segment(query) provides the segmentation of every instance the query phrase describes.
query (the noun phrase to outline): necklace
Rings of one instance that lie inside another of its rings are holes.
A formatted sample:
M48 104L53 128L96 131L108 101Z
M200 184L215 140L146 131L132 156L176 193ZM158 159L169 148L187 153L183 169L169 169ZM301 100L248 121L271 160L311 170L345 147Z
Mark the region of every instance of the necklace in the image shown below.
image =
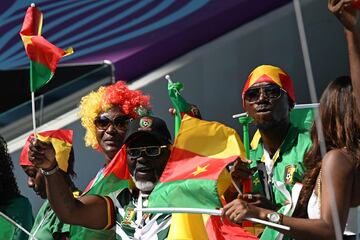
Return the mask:
M283 144L285 140L284 138L284 140L278 148L272 157L271 159L269 152L265 149L265 147L263 148L264 152L263 158L265 163L266 172L268 176L268 184L274 183L273 182L273 168L276 161L279 158L280 154L281 147Z
M322 173L321 168L316 182L317 192L317 194L319 202L319 212L321 212L321 171Z

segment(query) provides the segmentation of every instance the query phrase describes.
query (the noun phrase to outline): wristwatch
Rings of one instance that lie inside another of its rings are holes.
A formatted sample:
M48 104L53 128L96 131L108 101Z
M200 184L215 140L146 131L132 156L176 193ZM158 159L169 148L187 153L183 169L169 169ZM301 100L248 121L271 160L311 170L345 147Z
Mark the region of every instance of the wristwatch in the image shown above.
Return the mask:
M274 223L281 224L282 222L283 214L281 214L277 212L272 212L268 214L266 215L268 216L266 216L269 221Z
M55 166L55 167L50 170L45 170L41 168L40 167L40 171L43 175L48 176L52 175L58 171L59 169L58 165Z

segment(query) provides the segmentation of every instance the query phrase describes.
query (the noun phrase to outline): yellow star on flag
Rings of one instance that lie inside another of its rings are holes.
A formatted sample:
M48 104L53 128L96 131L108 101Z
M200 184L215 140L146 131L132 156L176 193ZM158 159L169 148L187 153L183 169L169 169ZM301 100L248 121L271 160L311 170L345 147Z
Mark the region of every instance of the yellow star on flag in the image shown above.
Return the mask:
M199 166L197 166L197 168L192 174L195 176L203 172L206 172L207 171L207 167L210 165L208 163L207 165L203 167Z

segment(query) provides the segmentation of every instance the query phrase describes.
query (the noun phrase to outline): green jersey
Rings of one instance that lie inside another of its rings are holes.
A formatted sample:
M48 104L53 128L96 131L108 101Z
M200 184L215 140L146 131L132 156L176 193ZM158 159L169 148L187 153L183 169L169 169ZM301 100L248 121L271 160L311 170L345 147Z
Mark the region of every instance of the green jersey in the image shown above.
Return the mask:
M296 182L301 182L304 171L303 160L305 154L312 145L308 130L302 130L291 125L283 143L275 154L271 158L269 155L264 149L260 138L252 142L252 149L250 152L251 168L256 168L257 170L252 177L252 191L261 193L276 206L279 212L285 214L283 215L291 216L295 206L294 206L291 192L293 187ZM267 227L262 235L261 239L282 239L283 235L276 231Z
M50 206L50 205L47 199L43 204L39 211L37 215L33 226L31 232L37 239L45 240L60 239L58 240L68 239L69 233L70 225L62 223L58 218L55 213ZM31 238L28 239L31 240Z
M33 223L32 209L31 205L29 201L26 197L20 195L20 196L16 197L12 199L5 205L0 205L0 211L12 219L23 227L30 232L31 227ZM24 232L2 217L0 215L0 233L1 239L16 240L24 240L29 237Z
M171 219L171 215L167 214L155 214L136 212L135 209L138 205L139 198L133 196L129 189L125 189L115 192L109 195L113 202L115 211L115 217L116 239L120 239L124 240L131 239L145 239L160 240L167 239L170 227ZM141 205L146 206L147 204L147 199L142 197L141 201Z

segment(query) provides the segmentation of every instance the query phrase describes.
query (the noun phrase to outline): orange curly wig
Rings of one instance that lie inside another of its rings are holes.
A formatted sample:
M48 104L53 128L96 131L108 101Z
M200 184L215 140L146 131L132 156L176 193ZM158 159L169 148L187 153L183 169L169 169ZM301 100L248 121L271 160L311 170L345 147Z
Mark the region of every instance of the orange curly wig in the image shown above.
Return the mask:
M81 99L79 107L80 109L79 114L81 121L82 126L86 129L86 133L84 138L86 146L90 146L95 149L98 149L98 143L96 139L96 129L94 123L95 118L101 113L106 111L110 108L114 106L119 106L122 110L124 114L134 118L138 117L138 113L137 111L139 108L150 109L150 96L144 94L139 90L130 90L124 81L119 81L111 85L105 87L101 87L96 91L94 91L85 96Z

